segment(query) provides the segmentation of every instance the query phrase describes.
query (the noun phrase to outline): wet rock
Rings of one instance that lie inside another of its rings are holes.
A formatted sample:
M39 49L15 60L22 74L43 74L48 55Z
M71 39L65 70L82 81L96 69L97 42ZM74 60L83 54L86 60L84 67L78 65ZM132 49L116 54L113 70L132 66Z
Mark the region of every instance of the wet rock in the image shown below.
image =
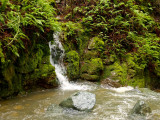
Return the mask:
M123 86L117 81L112 80L109 78L106 79L101 82L101 86L104 87L111 87L118 88Z
M72 95L68 98L60 103L59 105L62 107L66 108L70 108L81 111L90 111L94 106L96 101L95 96L95 94L87 92L81 92L83 91L79 92L78 92Z
M151 108L143 101L139 100L135 105L131 111L130 113L131 115L135 115L135 114L144 116L150 113L151 113Z

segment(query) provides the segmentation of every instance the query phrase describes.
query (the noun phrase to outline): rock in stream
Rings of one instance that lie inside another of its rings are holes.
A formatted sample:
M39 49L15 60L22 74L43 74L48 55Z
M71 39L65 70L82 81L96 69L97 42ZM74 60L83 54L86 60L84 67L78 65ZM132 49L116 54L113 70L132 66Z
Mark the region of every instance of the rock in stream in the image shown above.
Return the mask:
M129 120L146 120L147 113L148 114L152 113L151 112L151 109L144 101L141 100L137 101L137 102L131 111L129 116Z
M86 92L80 91L82 92L78 92L72 95L68 98L60 103L59 105L62 107L66 108L70 108L81 111L90 111L94 106L96 101L95 94L87 92Z
M143 101L139 100L135 105L131 111L131 114L137 114L145 116L146 114L151 113L151 108Z

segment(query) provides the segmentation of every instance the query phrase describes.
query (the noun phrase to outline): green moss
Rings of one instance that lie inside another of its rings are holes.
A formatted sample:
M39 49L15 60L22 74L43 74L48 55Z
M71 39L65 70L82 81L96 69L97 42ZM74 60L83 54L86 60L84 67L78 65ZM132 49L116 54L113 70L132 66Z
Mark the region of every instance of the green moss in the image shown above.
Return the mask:
M86 63L82 65L81 70L81 75L82 73L81 78L87 80L91 80L96 81L100 79L101 70L102 72L104 68L104 67L101 59L99 58L95 58L87 61L84 62Z
M15 76L15 68L13 64L9 64L2 72L3 75L5 80L9 83L8 84L9 89L13 89L12 81L14 76Z
M94 39L95 47L96 50L100 52L102 52L104 49L104 40L103 42L102 38L96 37L92 38Z
M107 58L102 60L104 60L104 64L108 65L112 64L117 60L117 56L115 54L111 54L109 57L105 56L102 56Z
M73 79L77 79L79 76L79 56L77 52L75 51L71 51L66 54L66 55L68 63L67 68L67 74L69 78L73 80Z
M98 56L98 52L96 51L91 50L93 51L87 51L84 56L84 60L89 60L93 58L97 58Z
M94 81L98 81L100 77L97 75L92 75L85 73L81 75L81 78L85 80Z
M90 63L89 64L88 73L91 74L97 74L104 69L102 61L100 58L94 58L96 59L91 59Z
M39 61L40 63L43 55L43 51L40 49L35 53L37 54L32 53L28 54L24 54L23 56L19 58L19 63L17 69L18 72L21 73L27 73L35 71L33 70L36 69L39 63Z
M21 81L22 83L21 79L21 75L17 73L15 73L15 66L11 63L9 63L3 70L2 72L3 78L0 79L2 79L2 83L0 83L4 85L2 86L0 86L0 90L1 92L0 97L1 97L5 98L10 96L14 94L16 94L14 95L18 94L18 92L22 90L22 86Z
M115 63L111 65L107 65L105 68L101 77L101 79L111 78L113 80L119 80L122 85L128 85L132 86L145 87L150 81L149 75L146 71L142 70L137 71L133 66L133 65L136 66L134 63L130 64L127 62L119 63L121 62L117 61ZM127 59L126 61L128 61Z
M94 49L100 52L102 52L104 48L104 40L103 42L102 38L97 37L93 37L90 41L88 47L88 49Z
M82 65L81 72L82 73L95 74L100 74L98 73L104 69L102 61L100 58L95 58L87 61L86 60L84 65Z

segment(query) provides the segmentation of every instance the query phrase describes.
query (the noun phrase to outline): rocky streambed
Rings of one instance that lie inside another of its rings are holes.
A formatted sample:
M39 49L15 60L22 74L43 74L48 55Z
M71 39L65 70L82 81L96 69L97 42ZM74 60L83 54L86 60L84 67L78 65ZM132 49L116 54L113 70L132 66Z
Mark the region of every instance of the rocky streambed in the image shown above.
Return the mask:
M66 90L64 91L59 89L53 90L48 90L36 92L31 94L27 96L19 97L12 99L0 102L0 119L3 120L54 120L90 120L143 120L141 119L148 120L159 120L160 118L160 94L149 90L145 88L139 90L135 90L131 87L109 88L104 88L93 85L89 85L93 87L92 88L92 89L85 90L96 95L96 102L94 108L89 112L82 111L78 111L73 109L62 109L59 105L61 102L75 93L79 91L77 90ZM142 116L138 114L136 114L133 116L129 118L129 115L131 111L134 107L138 100L144 101L147 106L149 106L151 110L151 114L150 112Z

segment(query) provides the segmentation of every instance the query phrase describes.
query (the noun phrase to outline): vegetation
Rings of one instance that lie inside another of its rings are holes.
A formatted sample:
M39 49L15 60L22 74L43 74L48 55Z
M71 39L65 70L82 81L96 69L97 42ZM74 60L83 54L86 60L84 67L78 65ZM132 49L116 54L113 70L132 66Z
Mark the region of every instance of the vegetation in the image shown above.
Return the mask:
M0 43L1 49L0 53L1 57L1 62L3 63L8 61L7 54L8 53L12 54L18 57L20 56L19 51L21 49L25 49L27 45L28 42L29 44L30 37L29 39L29 34L27 34L27 31L32 30L33 30L39 34L39 32L44 32L44 30L48 28L48 29L55 30L59 29L58 23L55 20L54 14L55 16L56 14L56 12L55 12L53 7L50 4L50 2L44 2L44 0L22 0L24 1L18 0L19 1L15 0L10 1L8 0L2 0L1 5L2 3L1 9L0 7L1 13L1 17L0 15L1 23L0 29L1 39Z
M1 69L0 75L1 79L0 80L0 90L1 92L0 97L7 97L18 93L26 89L30 89L40 82L40 79L47 79L42 82L51 85L55 80L54 67L49 65L49 52L48 41L52 40L52 35L54 31L60 30L60 26L55 17L56 13L55 10L51 4L54 1L40 0L2 0L0 3L0 71ZM48 56L47 60L44 65L42 58ZM44 69L41 72L40 69ZM54 81L50 84L49 82ZM49 79L52 78L52 80Z
M68 77L71 79L81 79L97 81L108 78L119 79L121 84L143 87L150 87L154 89L160 88L159 84L160 72L160 24L159 19L160 17L159 12L160 0L84 0L72 1L61 0L58 5L54 0L0 0L0 68L1 72L0 73L0 91L4 94L0 96L9 96L13 94L22 91L25 86L33 83L36 84L39 79L45 79L50 85L55 82L55 76L54 67L50 66L48 58L50 53L49 54L48 42L52 40L52 34L56 31L61 31L61 40L66 52L66 64ZM114 77L112 73L115 73Z
M79 78L79 68L80 70L79 65L80 67L79 62L79 56L77 52L75 51L71 51L66 54L68 63L67 68L67 72L70 79L74 80L78 78Z
M160 60L159 47L160 37L159 39L160 29L159 23L157 20L158 14L156 17L155 13L157 13L158 9L157 7L159 4L158 0L156 2L151 0L146 1L142 0L105 0L94 1L90 0L92 1L85 2L85 6L76 6L74 9L74 16L69 20L77 21L83 25L83 29L87 29L89 37L94 37L89 42L89 49L95 49L86 52L86 54L90 53L96 53L93 51L97 51L98 53L96 57L103 59L103 63L109 65L113 64L118 65L116 70L119 77L120 81L123 85L132 85L144 87L149 85L146 84L152 85L152 87L157 87L159 76L159 64ZM156 76L157 80L150 81L148 82L146 78L148 76ZM137 82L137 77L140 76L144 76L142 82ZM89 60L96 56L90 56ZM84 55L81 60L86 59Z

